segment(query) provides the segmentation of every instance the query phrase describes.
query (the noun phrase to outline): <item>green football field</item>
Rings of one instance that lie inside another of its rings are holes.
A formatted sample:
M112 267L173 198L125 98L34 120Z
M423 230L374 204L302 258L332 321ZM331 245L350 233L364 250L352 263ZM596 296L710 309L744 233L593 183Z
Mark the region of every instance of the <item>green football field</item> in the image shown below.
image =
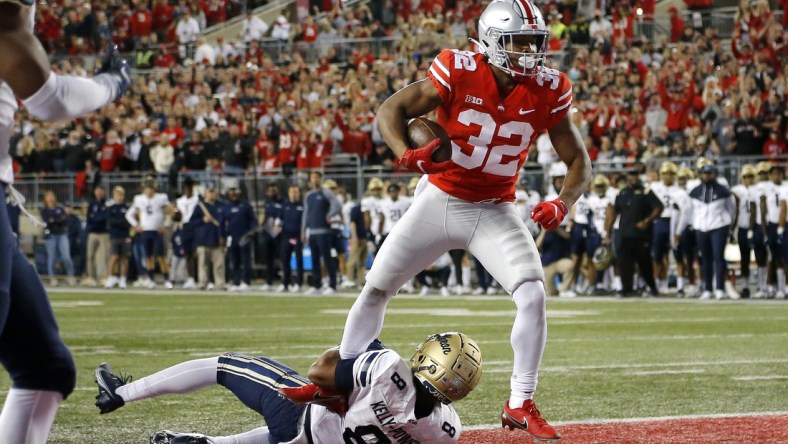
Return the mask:
M705 302L667 298L626 300L609 298L548 300L548 338L536 399L547 420L561 423L587 420L786 411L788 396L788 301ZM77 390L62 406L53 428L51 443L145 443L150 433L162 428L215 434L236 433L261 425L261 419L220 386L189 395L168 396L129 405L112 414L100 416L93 404L96 391L91 371L105 360L117 371L140 377L182 361L234 351L273 357L303 372L324 349L339 343L347 311L353 302L352 296L314 297L285 295L140 292L67 291L50 294L63 337L75 357L78 370ZM459 414L467 426L496 425L502 402L507 398L512 355L508 339L514 317L513 303L506 297L421 298L401 294L389 306L381 341L409 359L415 345L434 332L454 330L464 332L480 342L485 366L480 386L465 400L457 404ZM4 373L0 376L0 388L4 395L11 383Z

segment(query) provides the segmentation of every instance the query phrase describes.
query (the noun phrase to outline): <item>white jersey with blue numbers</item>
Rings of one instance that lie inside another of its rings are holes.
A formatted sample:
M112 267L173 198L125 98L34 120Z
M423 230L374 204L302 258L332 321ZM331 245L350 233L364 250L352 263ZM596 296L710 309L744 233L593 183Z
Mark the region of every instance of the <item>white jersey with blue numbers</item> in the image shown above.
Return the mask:
M757 218L759 214L759 197L757 194L754 186L747 187L743 184L739 184L730 189L738 197L738 227L740 228L749 229L751 216L750 208L751 204L755 204L756 224L761 223Z
M436 403L431 413L425 418L415 418L416 388L409 366L396 352L389 350L365 352L356 359L353 370L354 388L349 397L349 408L343 420L337 415L319 406L312 406L310 423L313 443L317 444L396 443L419 444L454 443L458 442L462 429L459 417L452 406ZM341 438L337 436L334 420L341 420Z
M14 178L12 159L10 153L10 141L14 131L14 115L18 108L16 98L10 87L0 79L0 181L9 184L13 184ZM24 6L30 6L30 29L33 29L33 22L35 14L35 6L33 2L17 1L12 2L13 3L18 3Z
M148 197L144 194L140 194L135 196L132 204L127 212L126 217L127 221L133 226L139 225L143 231L157 231L164 225L164 209L169 203L167 195L163 193L157 193L152 197Z
M380 217L383 217L383 225L382 234L386 234L390 233L394 226L402 217L411 205L412 203L412 198L408 197L400 197L395 201L388 197L381 200L379 207L380 211Z
M608 206L613 205L615 200L611 201L607 194L600 196L594 193L593 193L587 197L587 203L592 213L593 225L597 233L601 236L605 234L605 223Z
M578 199L573 206L574 213L572 219L573 222L577 224L588 224L589 222L588 213L590 209L588 202L588 197L585 195L581 195Z

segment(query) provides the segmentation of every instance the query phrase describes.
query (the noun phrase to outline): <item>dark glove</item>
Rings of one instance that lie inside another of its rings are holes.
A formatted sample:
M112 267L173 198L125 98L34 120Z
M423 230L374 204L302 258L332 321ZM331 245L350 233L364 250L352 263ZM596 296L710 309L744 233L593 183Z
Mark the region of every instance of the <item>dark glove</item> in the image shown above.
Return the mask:
M116 44L110 43L107 48L103 56L101 66L96 72L94 76L94 80L101 83L107 84L115 93L114 101L120 99L131 86L131 69L125 59L121 58Z

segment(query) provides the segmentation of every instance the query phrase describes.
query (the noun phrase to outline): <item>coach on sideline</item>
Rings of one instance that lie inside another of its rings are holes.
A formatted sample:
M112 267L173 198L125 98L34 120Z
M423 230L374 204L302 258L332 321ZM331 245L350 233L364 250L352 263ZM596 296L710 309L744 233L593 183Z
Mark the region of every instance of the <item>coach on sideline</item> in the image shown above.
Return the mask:
M612 228L617 216L620 215L619 230L621 241L621 247L618 257L621 268L622 290L622 296L632 296L634 292L634 279L635 263L638 264L639 274L646 281L652 296L658 294L652 268L651 249L652 229L653 221L658 218L663 210L663 205L657 196L641 182L639 169L633 168L627 174L627 185L619 194L611 211L608 212L605 223L605 237L604 242L608 245L612 237Z
M701 168L701 184L690 191L693 209L693 226L696 232L701 258L701 274L704 285L704 290L700 299L710 299L712 295L711 288L716 288L714 292L715 299L722 299L725 295L724 287L725 277L724 251L729 234L734 213L736 209L733 196L729 188L716 182L717 171L715 166L709 164ZM715 277L716 287L712 287L712 277ZM738 298L738 294L730 293L731 297Z

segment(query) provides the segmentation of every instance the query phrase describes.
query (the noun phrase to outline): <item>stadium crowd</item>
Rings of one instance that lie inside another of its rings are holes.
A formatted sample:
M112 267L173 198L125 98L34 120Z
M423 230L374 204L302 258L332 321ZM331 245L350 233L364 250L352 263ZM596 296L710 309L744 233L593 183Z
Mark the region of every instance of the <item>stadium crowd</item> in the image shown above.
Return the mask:
M295 23L285 14L269 25L248 17L238 41L209 43L194 35L193 55L158 43L179 41L169 30L190 16L202 26L203 4L179 3L167 28L158 24L127 40L139 68L157 68L139 73L131 94L101 113L71 123L41 124L20 113L14 149L17 173L41 177L54 173L86 174L121 172L152 174L174 191L178 173L209 183L213 173L234 176L304 173L329 165L332 152L359 155L363 165L395 169L394 157L376 130L375 111L385 98L406 84L423 78L434 55L443 47L474 50L466 36L476 34L476 19L484 3L461 0L454 2L373 2L368 6L338 10ZM670 158L776 157L786 154L788 67L784 64L787 38L784 23L779 23L765 1L741 2L732 39L727 44L712 27L696 28L672 11L670 36L635 33L637 5L612 1L603 12L583 5L545 3L542 7L550 32L550 48L562 54L551 63L565 69L574 84L574 120L594 161L620 171L642 164L648 184ZM127 15L128 5L67 3L39 10L38 26L44 27L48 16L63 18L67 32L104 29L84 23L117 23L117 17ZM446 268L462 292L470 281L471 259L457 253L437 266L430 279L440 288L447 288ZM528 161L548 167L558 160L546 134L537 137ZM339 56L342 37L394 38L378 45L358 44L346 60ZM261 37L274 36L277 26L290 50L273 52L262 48ZM46 47L76 55L82 52L56 46L74 39L52 38L39 31ZM87 71L79 64L62 61L57 69L71 74ZM124 36L122 26L98 33L116 41ZM482 271L477 280L483 292L495 286ZM576 252L572 267L574 275L582 274L582 256ZM587 285L576 289L565 283L564 293L589 292ZM306 62L316 50L320 59L315 67ZM259 256L270 262L280 254L268 252ZM604 180L619 184L624 176L614 175ZM167 3L159 0L154 5L134 7L154 9ZM534 185L544 196L554 192ZM539 241L551 243L547 233ZM266 286L275 281L269 272ZM677 167L694 167L691 161ZM99 45L85 46L86 53Z

